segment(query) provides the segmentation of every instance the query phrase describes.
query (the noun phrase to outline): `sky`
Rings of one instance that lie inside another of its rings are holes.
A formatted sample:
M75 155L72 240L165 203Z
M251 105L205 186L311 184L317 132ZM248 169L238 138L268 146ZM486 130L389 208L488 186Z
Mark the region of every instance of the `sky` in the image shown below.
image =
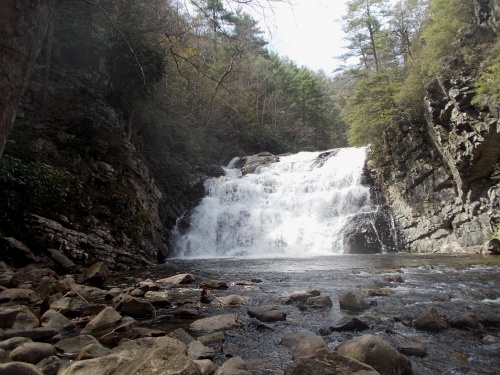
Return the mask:
M346 12L346 0L290 0L290 4L280 3L272 3L272 9L268 6L264 9L247 10L259 23L260 28L266 33L265 39L269 42L268 48L273 51L294 61L299 67L306 66L314 71L323 70L327 75L332 76L334 71L342 62L335 58L346 52L341 48L347 43L343 39L345 35L341 29L341 18Z

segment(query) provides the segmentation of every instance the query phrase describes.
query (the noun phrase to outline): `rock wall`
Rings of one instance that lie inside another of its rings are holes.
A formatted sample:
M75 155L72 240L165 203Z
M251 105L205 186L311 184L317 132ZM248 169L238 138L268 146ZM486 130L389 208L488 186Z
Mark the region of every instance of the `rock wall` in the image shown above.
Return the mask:
M405 124L401 126L402 136L391 156L391 164L382 178L386 198L405 237L405 248L413 252L482 252L485 244L492 238L495 226L500 222L500 139L499 102L485 100L476 103L472 77L465 75L455 79L442 81L436 80L426 87L427 123L413 125Z

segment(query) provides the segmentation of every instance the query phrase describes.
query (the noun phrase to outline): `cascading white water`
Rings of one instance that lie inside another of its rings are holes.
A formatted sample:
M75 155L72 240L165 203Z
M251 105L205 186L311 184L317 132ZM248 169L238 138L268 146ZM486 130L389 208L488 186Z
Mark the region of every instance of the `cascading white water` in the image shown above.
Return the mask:
M242 176L239 170L227 168L225 176L207 180L205 184L207 195L194 210L190 218L191 228L183 235L175 228L173 234L174 254L178 258L252 257L295 257L343 254L343 229L348 219L354 215L373 212L378 209L372 204L369 187L361 185L362 171L366 152L365 148L342 148L325 153L315 152L303 152L293 155L280 157L280 162L258 168L255 173Z

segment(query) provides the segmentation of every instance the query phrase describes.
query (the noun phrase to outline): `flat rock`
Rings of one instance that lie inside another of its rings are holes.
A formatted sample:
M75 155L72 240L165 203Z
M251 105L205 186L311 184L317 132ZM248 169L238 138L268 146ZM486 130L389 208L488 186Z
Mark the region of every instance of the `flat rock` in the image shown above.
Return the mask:
M192 282L196 280L195 276L191 274L180 274L166 278L157 280L157 283L162 284L187 284Z
M198 334L208 333L218 331L231 329L240 327L241 323L238 318L237 314L224 314L222 315L218 315L197 320L190 325L189 330Z
M170 337L178 340L182 342L187 345L196 340L183 329L182 328L178 328L168 334L168 337Z
M337 352L345 356L351 357L372 367L381 374L402 375L412 375L411 365L411 361L405 356L401 354L386 341L374 335L364 335L343 343L337 348Z
M241 305L245 305L247 300L248 299L239 295L229 295L227 296L218 297L218 301L219 301L226 305L232 306Z
M8 329L3 331L3 334L0 334L0 339L2 340L11 338L16 337L24 337L29 338L33 340L40 340L38 341L48 340L59 334L59 331L56 329L48 327L38 327L40 328L28 329Z
M324 348L316 351L314 356L303 357L296 360L285 369L284 374L287 375L304 375L308 374L321 375L381 375L374 368L366 364L336 352L330 352Z
M264 322L285 321L287 314L279 310L276 306L270 305L263 305L265 306L252 307L247 310L249 316L257 319Z
M215 333L208 335L201 336L196 339L202 343L202 344L207 345L223 343L225 340L225 336L223 332L215 332Z
M209 280L201 283L200 286L201 288L212 289L216 289L220 290L224 289L228 289L229 287L227 283L219 280Z

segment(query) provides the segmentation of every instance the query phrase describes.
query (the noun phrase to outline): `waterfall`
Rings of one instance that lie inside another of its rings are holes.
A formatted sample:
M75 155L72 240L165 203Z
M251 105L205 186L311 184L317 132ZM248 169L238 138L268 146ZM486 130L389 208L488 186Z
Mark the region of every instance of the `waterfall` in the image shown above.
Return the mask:
M225 170L225 176L210 179L205 182L206 196L190 214L190 228L184 233L179 227L173 230L173 249L175 257L186 258L248 257L303 257L342 254L345 228L352 218L360 215L366 217L374 214L379 209L372 201L369 187L362 185L362 175L366 152L366 148L344 148L321 152L305 152L281 157L279 162L259 167L252 173L242 175L240 170L233 167L239 163L234 158Z

